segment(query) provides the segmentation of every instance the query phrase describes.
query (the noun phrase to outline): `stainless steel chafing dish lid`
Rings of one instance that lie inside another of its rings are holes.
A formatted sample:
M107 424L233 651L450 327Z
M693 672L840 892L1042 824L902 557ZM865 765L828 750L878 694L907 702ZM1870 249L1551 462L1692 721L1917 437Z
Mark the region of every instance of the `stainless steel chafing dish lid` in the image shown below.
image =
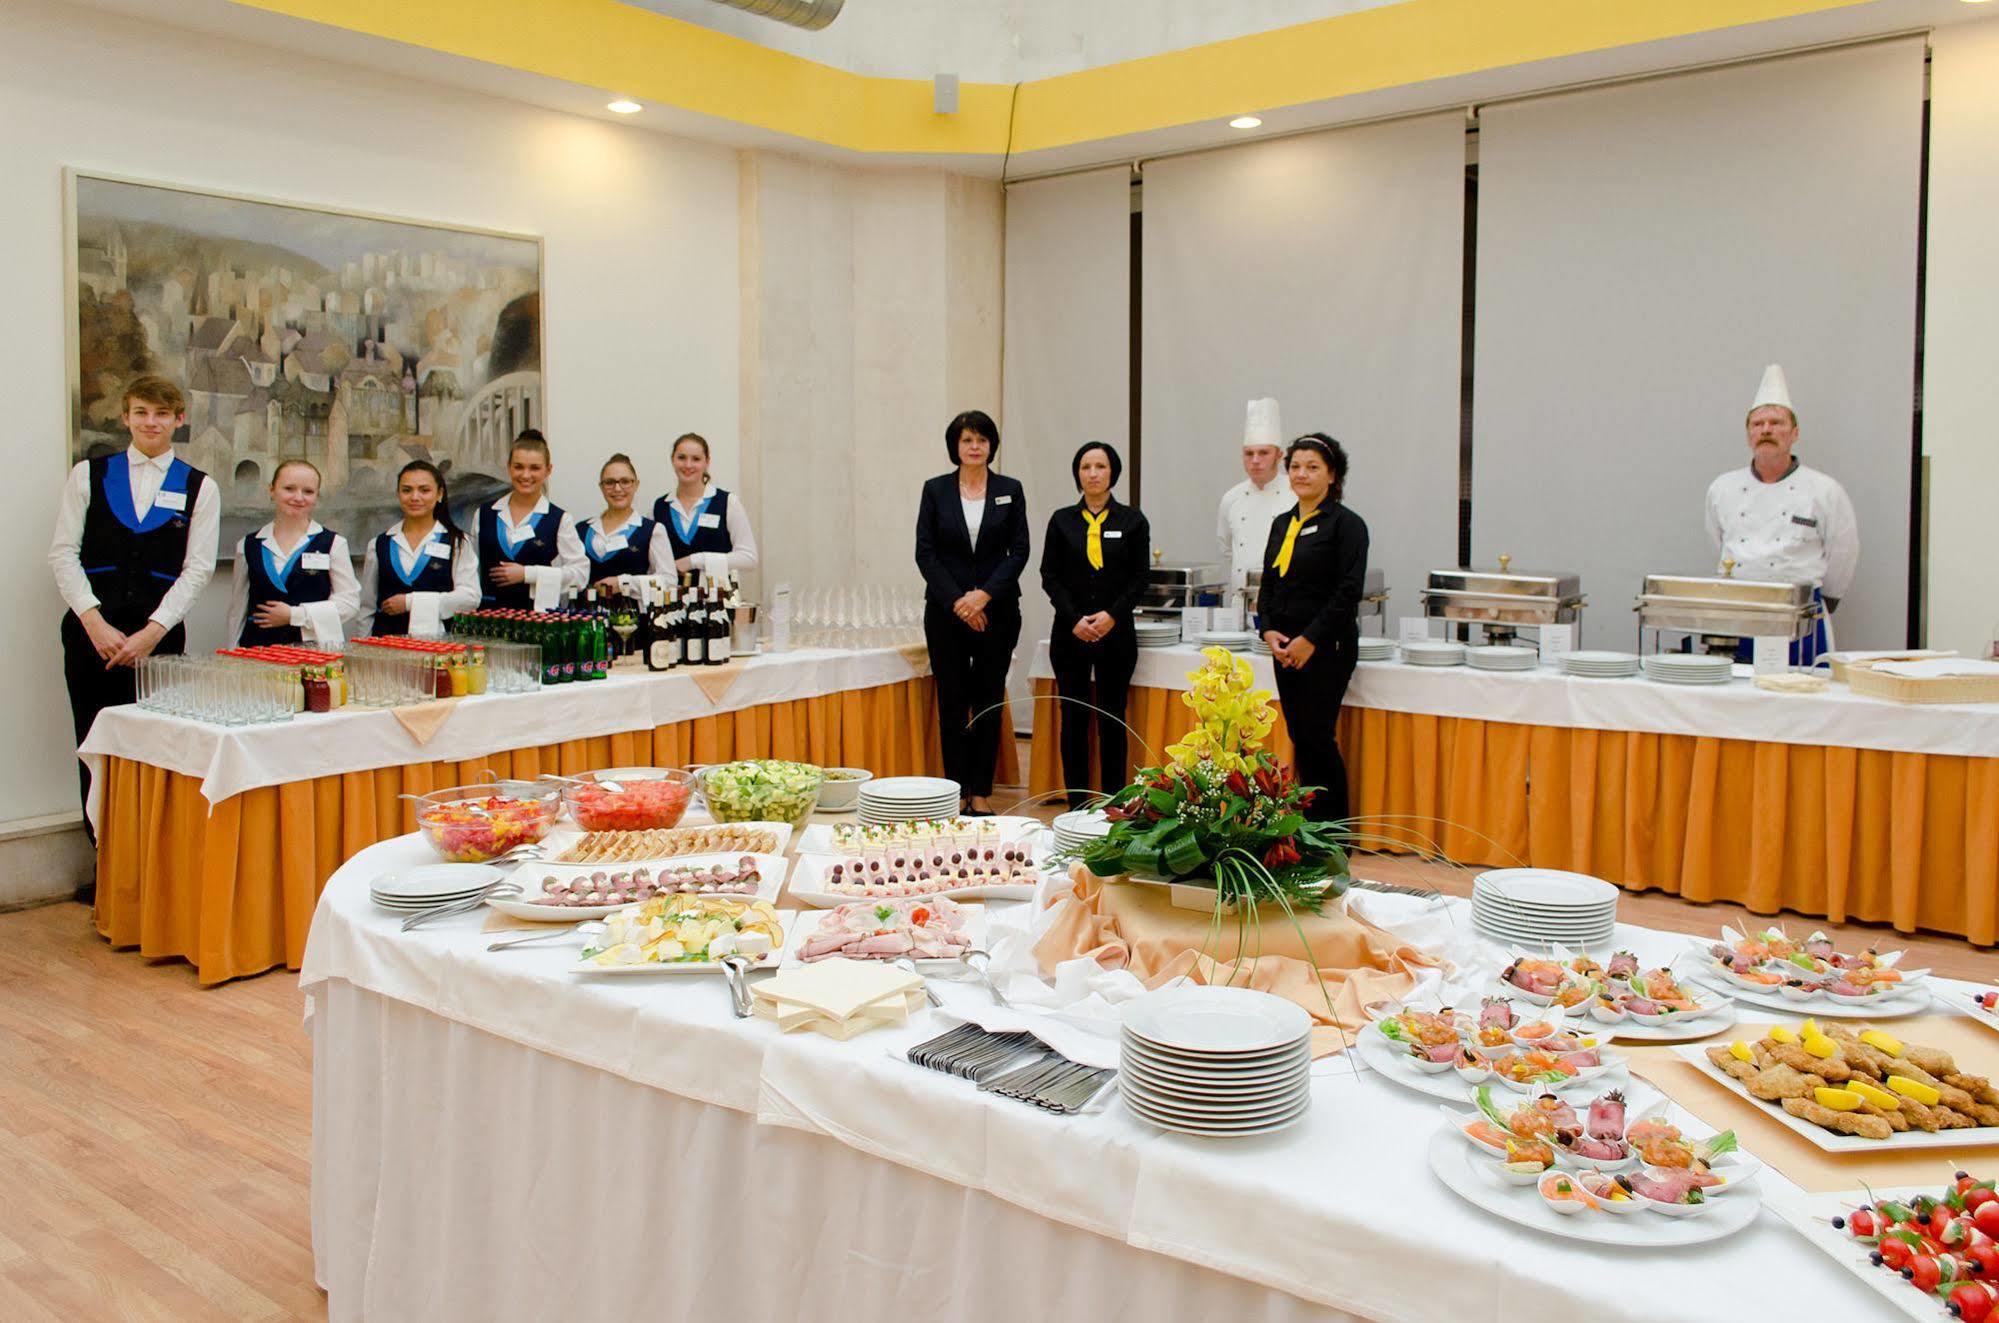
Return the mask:
M1432 594L1469 595L1489 597L1540 598L1563 603L1580 601L1582 594L1579 574L1565 571L1513 571L1508 568L1493 570L1455 568L1430 572L1424 596L1427 600Z
M1810 632L1819 612L1810 583L1737 579L1731 576L1646 575L1636 606L1643 627L1724 636L1801 638Z
M1776 580L1768 581L1750 580L1723 576L1646 575L1640 603L1712 602L1738 609L1745 607L1770 611L1791 611L1808 608L1812 601L1812 586L1807 583Z
M1365 572L1362 596L1363 602L1380 600L1387 596L1387 590L1384 570L1377 568L1371 568ZM1260 587L1262 575L1261 571L1247 571L1244 586L1247 593L1253 596Z
M1148 587L1179 589L1185 587L1211 588L1221 586L1225 580L1223 569L1216 563L1197 563L1174 565L1155 563L1147 571Z

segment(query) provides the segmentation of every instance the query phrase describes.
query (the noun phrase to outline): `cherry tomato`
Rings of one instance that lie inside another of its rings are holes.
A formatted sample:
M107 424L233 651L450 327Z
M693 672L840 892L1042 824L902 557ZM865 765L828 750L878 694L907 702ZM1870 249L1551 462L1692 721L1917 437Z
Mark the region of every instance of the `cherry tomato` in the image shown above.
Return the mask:
M1973 1323L1983 1323L1992 1316L1995 1301L1999 1301L1999 1289L1982 1282L1960 1284L1949 1293L1947 1309L1952 1316Z
M1892 1236L1882 1239L1877 1250L1884 1266L1898 1272L1907 1266L1914 1255L1914 1249L1906 1242Z
M1980 1205L1973 1214L1974 1223L1978 1229L1994 1239L1999 1241L1999 1200L1988 1200Z
M1979 1276L1988 1278L1999 1277L1999 1247L1987 1240L1972 1244L1968 1252Z
M1966 1211L1974 1214L1979 1206L1999 1200L1999 1192L1983 1187L1977 1187L1965 1192L1963 1201Z
M1870 1210L1861 1209L1855 1211L1845 1219L1847 1227L1855 1238L1871 1238L1879 1234L1881 1224L1878 1216Z
M1961 1195L1978 1184L1977 1180L1967 1172L1959 1171L1955 1173L1953 1189Z
M1918 1289L1926 1293L1934 1292L1942 1279L1941 1270L1937 1259L1928 1255L1918 1255L1912 1258L1904 1273Z

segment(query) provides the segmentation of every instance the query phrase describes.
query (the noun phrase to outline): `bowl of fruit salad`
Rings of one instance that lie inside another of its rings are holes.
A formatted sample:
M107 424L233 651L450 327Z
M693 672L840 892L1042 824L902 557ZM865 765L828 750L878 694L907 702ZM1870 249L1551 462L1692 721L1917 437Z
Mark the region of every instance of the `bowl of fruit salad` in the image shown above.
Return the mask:
M425 839L442 858L450 862L484 863L520 846L538 842L546 836L562 810L562 800L558 787L516 781L450 788L417 797L417 825Z
M622 767L581 774L562 783L562 799L571 817L584 831L641 831L671 828L679 824L691 800L695 779L690 773L676 768Z

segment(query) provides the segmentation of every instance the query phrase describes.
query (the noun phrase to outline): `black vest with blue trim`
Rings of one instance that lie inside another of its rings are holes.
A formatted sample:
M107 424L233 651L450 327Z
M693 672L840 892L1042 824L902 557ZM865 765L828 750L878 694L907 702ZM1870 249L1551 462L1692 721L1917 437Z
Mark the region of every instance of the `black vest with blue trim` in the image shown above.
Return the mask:
M589 582L621 575L643 576L650 573L649 550L655 520L641 516L626 523L618 532L627 540L625 546L600 558L592 537L595 530L595 521L584 521L577 527L590 563Z
M259 606L272 602L299 605L329 601L332 590L331 568L307 568L304 563L306 555L331 555L336 532L324 528L295 548L290 569L282 584L272 577L271 562L279 560L277 550L260 540L255 533L247 534L239 548L246 571L248 591L246 615L237 646L300 645L304 639L303 631L298 624L276 627L259 626L254 619Z
M666 528L674 558L678 560L692 554L704 552L727 553L734 547L727 529L727 508L729 492L718 487L708 493L706 508L697 514L691 538L683 539L675 520L671 497L662 495L654 504L653 519ZM702 515L714 516L714 527L703 526Z
M79 559L104 620L127 634L141 628L183 570L192 515L205 474L175 457L160 490L184 494L184 509L168 510L157 498L144 520L136 517L130 483L130 460L126 450L89 460L89 496L79 548Z
M551 503L535 524L533 535L508 552L501 543L499 511L489 504L479 507L479 555L482 572L507 562L525 566L544 566L556 564L558 556L557 537L564 511ZM527 584L497 586L488 581L483 584L482 609L528 610L532 608L532 592Z
M456 587L452 560L422 555L424 548L439 542L451 544L453 556L465 553L463 539L453 545L449 533L438 523L419 549L419 558L414 578L404 579L392 532L383 532L375 541L377 572L375 587L377 603L412 592L445 593ZM369 625L374 636L404 636L409 630L409 613L389 614L378 609Z

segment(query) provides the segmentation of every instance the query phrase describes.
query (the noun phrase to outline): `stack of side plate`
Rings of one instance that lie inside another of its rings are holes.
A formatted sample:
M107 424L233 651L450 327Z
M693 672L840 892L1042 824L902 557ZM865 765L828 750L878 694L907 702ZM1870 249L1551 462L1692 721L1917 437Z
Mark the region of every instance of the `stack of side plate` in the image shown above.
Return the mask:
M1284 999L1250 989L1183 985L1165 987L1126 1003L1122 1012L1119 1087L1126 1108L1140 1119L1166 1130L1209 1137L1238 1137L1272 1133L1296 1123L1310 1108L1311 1018L1301 1007Z
M1732 677L1733 663L1729 657L1693 654L1659 653L1643 657L1642 667L1648 678L1665 683L1688 684L1727 684Z
M1177 621L1136 620L1133 627L1137 646L1144 648L1159 648L1176 646L1181 640L1181 627Z
M1397 646L1395 640L1379 636L1361 636L1357 646L1357 656L1359 661L1389 661L1395 659Z
M1075 810L1058 815L1051 824L1056 848L1060 853L1083 847L1107 834L1111 825L1100 810Z
M1268 657L1273 655L1272 650L1265 638L1259 634L1252 641L1250 650L1255 654Z
M1573 676L1597 678L1622 678L1636 676L1640 670L1640 660L1637 654L1613 651L1582 650L1569 652L1561 656L1560 664L1564 673Z
M1474 928L1482 935L1508 946L1539 949L1555 943L1579 950L1600 949L1613 942L1619 890L1608 882L1584 875L1545 869L1519 868L1486 871L1475 878L1472 897Z
M956 781L943 778L909 776L876 779L862 785L857 802L857 819L863 823L879 825L953 817L961 811L961 788Z
M1487 645L1466 649L1466 659L1472 668L1491 671L1524 671L1536 669L1539 662L1538 651L1534 648L1512 645Z
M1454 666L1464 664L1466 651L1464 644L1448 641L1428 640L1401 643L1400 648L1402 661L1409 664L1435 666Z
M1242 651L1248 649L1259 638L1254 632L1243 630L1216 630L1197 633L1194 642L1201 647L1215 646L1231 651Z
M371 885L371 897L377 905L393 910L413 912L471 899L504 876L503 869L487 864L434 864L379 876Z

